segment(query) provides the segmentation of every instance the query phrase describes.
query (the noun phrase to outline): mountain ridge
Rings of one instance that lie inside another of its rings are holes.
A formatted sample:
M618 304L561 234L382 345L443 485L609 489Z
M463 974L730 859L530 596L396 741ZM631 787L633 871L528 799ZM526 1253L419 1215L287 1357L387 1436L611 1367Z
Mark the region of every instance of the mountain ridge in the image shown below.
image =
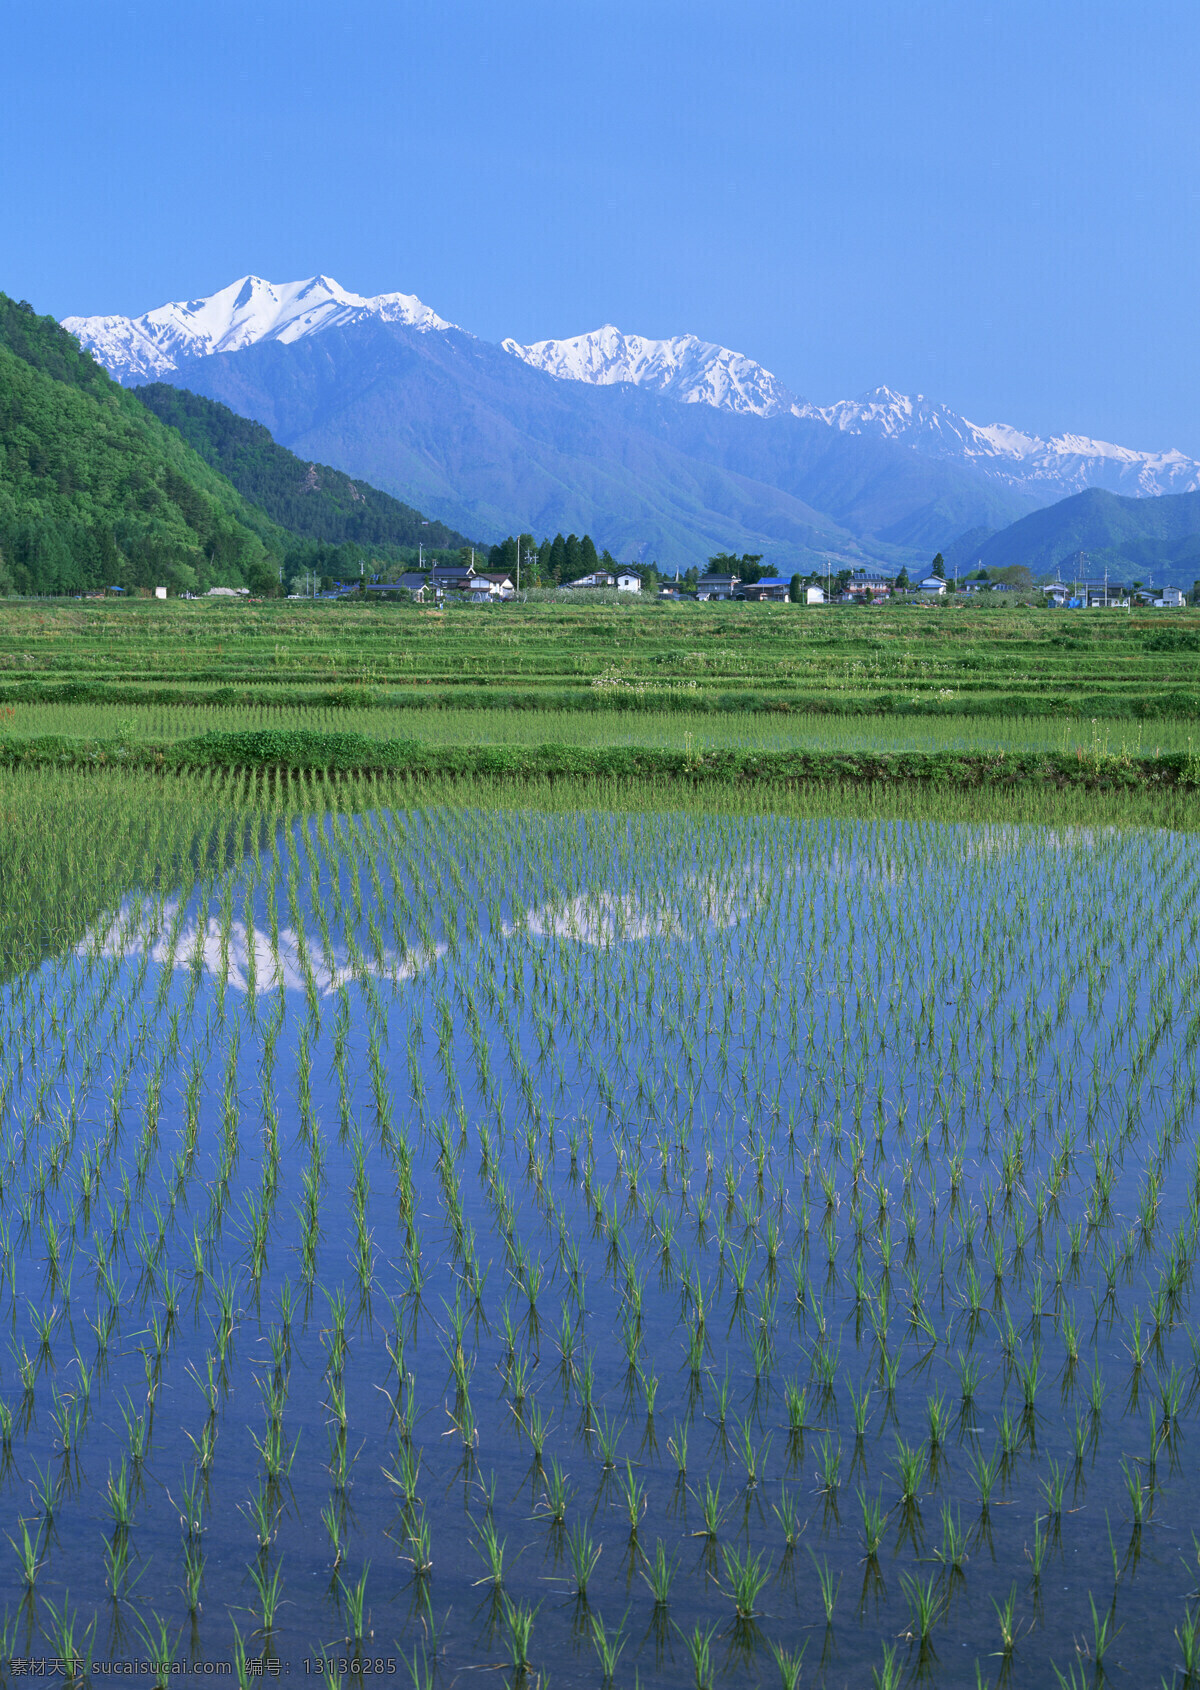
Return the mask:
M130 389L140 402L180 435L213 468L221 472L240 493L288 532L331 546L351 544L378 551L411 548L460 548L471 544L468 536L422 517L420 511L365 482L320 462L305 461L278 444L264 426L241 416L218 402L164 382Z
M1082 572L1089 578L1099 578L1107 569L1115 580L1127 582L1139 577L1145 582L1190 588L1200 577L1200 491L1136 499L1094 488L1029 514L997 533L977 537L972 545L961 543L947 552L947 561L965 570L979 566L991 570L1022 564L1038 578L1066 571L1064 578L1075 579L1081 572L1076 555L1085 553L1088 560Z
M160 378L178 369L182 361L273 340L289 344L308 335L369 316L407 323L425 332L454 327L412 295L391 293L369 297L353 294L322 274L299 282L276 284L248 274L208 297L168 303L134 318L117 315L63 318L62 323L123 385Z
M837 436L826 427L785 415L766 419L672 399L628 384L608 386L556 381L491 344L453 329L434 336L372 318L285 345L271 342L185 362L172 380L259 421L297 456L330 464L411 502L460 531L498 540L513 532L587 532L622 559L687 568L719 550L761 553L774 565L807 570L873 561L898 568L932 554L948 531L940 519L915 536L878 537L877 528L902 526L941 503L954 511L951 534L977 525L999 528L1032 507L954 466L921 459L903 445Z
M768 369L749 356L689 334L660 339L630 334L608 324L578 336L522 344L510 338L498 343L507 354L557 380L589 385L642 387L680 402L768 418L788 414L844 434L891 440L927 456L966 467L1008 490L1049 503L1092 486L1141 497L1200 490L1200 462L1179 451L1145 452L1073 433L1043 438L1005 423L976 424L942 403L879 386L859 396L820 407L796 395ZM188 362L274 340L286 344L369 319L403 324L422 332L464 332L410 294L356 295L322 274L302 281L276 284L248 275L204 298L171 302L136 317L70 316L62 321L122 384L169 378Z

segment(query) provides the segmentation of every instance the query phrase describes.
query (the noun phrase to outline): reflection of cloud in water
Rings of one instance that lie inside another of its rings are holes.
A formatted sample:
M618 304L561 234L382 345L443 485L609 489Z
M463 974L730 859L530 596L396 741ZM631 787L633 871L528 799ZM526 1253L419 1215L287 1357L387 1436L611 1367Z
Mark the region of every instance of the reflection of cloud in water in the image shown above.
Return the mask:
M384 968L361 952L352 965L346 946L336 947L331 958L313 944L302 945L294 928L279 929L277 952L268 932L236 920L230 924L226 944L222 944L222 923L211 916L202 928L195 920L182 924L172 940L178 905L169 903L160 908L148 902L123 908L102 933L95 933L77 947L79 953L132 958L148 951L152 962L186 971L197 965L216 978L224 978L231 990L247 992L252 971L256 990L305 990L305 953L318 991L326 997L362 973L395 980L411 979L445 953L445 945L408 953L383 952Z
M504 928L509 935L521 928L537 937L569 940L601 947L615 941L636 941L653 937L684 938L706 927L729 928L752 913L761 893L749 880L730 889L715 877L688 877L664 893L637 890L619 893L608 890L588 891L526 910L523 922Z
M524 926L534 936L572 940L592 945L605 945L616 939L637 940L657 935L678 936L683 930L677 914L636 894L621 894L605 891L579 894L562 903L544 905L526 912Z
M981 858L993 858L1013 855L1019 852L1054 850L1059 852L1098 851L1100 847L1128 837L1136 830L1118 828L1112 825L1083 825L1076 827L1062 828L1013 823L990 823L973 830L968 834L964 855Z

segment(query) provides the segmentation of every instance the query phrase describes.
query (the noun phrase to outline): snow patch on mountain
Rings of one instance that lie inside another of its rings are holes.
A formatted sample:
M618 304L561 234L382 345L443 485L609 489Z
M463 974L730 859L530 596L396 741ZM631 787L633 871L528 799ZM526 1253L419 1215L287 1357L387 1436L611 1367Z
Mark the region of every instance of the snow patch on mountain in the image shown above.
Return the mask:
M646 387L684 403L703 403L721 409L763 416L782 414L795 408L795 396L771 373L749 357L687 334L668 339L655 339L624 333L609 323L596 330L567 339L547 340L524 346L512 339L502 341L503 348L529 365L559 379L606 385L625 383Z
M502 343L506 351L558 379L605 385L630 382L682 401L766 417L790 414L847 433L897 441L925 455L974 467L1010 489L1049 501L1095 486L1135 497L1200 490L1200 463L1177 451L1147 453L1069 433L1046 440L1003 423L978 425L922 395L906 396L881 385L858 398L820 407L797 398L780 380L751 358L688 334L663 341L624 333L610 324L574 338L522 345L509 338Z
M1002 423L978 425L922 395L906 396L881 385L853 401L841 401L827 407L796 405L794 414L821 421L842 432L886 438L906 444L926 456L966 463L1019 492L1064 497L1094 486L1133 497L1200 491L1200 462L1176 450L1149 453L1070 433L1044 439Z
M306 280L276 284L255 276L242 277L210 296L166 304L135 318L116 316L67 317L62 323L118 380L126 384L159 379L177 369L183 360L237 350L268 339L288 344L328 328L342 326L373 316L387 322L400 322L424 332L444 330L454 327L411 294L391 293L368 297L349 292L332 279L319 275Z

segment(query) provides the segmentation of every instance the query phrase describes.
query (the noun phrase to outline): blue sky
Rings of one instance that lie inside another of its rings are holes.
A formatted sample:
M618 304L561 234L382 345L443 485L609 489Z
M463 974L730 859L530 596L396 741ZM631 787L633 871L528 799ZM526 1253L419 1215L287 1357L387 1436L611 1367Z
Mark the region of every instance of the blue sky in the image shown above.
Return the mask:
M1200 456L1198 371L1200 7L1171 0L949 0L570 1L340 0L338 4L54 0L6 11L0 78L0 287L53 313L129 312L209 292L248 270L280 281L323 271L362 293L402 288L487 339L575 334L606 321L653 336L690 331L754 355L801 394L823 403L880 383L941 398L977 421L1082 432L1151 450L1176 445Z

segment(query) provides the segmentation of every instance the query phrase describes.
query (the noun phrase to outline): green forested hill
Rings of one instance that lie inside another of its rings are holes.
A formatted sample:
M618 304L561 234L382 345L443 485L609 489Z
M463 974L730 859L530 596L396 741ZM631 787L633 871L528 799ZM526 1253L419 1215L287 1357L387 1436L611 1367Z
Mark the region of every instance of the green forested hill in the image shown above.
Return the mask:
M463 535L438 522L424 520L419 511L368 484L325 465L306 462L275 442L269 431L218 402L161 382L130 390L157 416L180 433L209 465L219 470L237 489L283 527L327 545L355 544L381 552L393 548L452 548L471 543Z
M1200 574L1200 492L1139 498L1128 497L1093 488L1030 514L966 550L963 564L978 562L988 569L1024 564L1036 577L1079 568L1072 560L1082 551L1088 558L1087 573L1097 574L1107 568L1117 579L1128 580L1136 576L1188 588Z
M267 590L274 586L288 537L133 396L115 384L57 323L0 293L0 591L61 592L113 584L129 587L165 584L178 590L222 583Z

